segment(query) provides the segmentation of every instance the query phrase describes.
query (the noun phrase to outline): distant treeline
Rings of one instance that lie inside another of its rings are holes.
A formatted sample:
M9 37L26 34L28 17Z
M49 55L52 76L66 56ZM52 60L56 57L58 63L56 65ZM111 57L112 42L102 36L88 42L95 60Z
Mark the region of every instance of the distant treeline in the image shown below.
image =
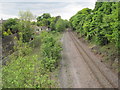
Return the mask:
M19 15L20 13L19 18L10 18L5 21L2 25L2 36L3 38L9 35L21 32L22 33L23 41L24 42L29 42L30 39L33 35L35 30L33 29L35 29L34 26L38 26L39 27L43 26L47 28L49 28L53 31L58 31L60 32L65 30L65 28L69 27L69 21L67 20L63 20L61 17L61 16L52 17L49 13L45 13L40 16L39 16L36 18L33 19L38 21L37 22L33 21L32 22L33 17L32 13L29 11L24 12L20 11L19 13ZM28 13L28 17L27 15Z

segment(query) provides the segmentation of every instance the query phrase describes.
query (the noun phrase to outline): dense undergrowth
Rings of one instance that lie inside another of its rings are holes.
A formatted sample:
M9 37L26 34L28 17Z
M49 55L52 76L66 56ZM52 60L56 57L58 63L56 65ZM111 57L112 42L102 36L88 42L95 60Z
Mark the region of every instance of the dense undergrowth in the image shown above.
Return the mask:
M15 45L15 50L18 52L16 53L10 57L12 59L4 66L3 67L3 71L2 75L3 81L3 88L46 88L55 87L55 85L56 85L54 81L50 79L50 73L57 68L57 63L58 63L61 56L60 53L61 49L61 45L59 41L60 37L60 33L54 32L49 32L43 31L45 32L41 32L41 34L35 37L35 38L32 42L26 43L22 43L22 39L19 41L18 42L16 46Z

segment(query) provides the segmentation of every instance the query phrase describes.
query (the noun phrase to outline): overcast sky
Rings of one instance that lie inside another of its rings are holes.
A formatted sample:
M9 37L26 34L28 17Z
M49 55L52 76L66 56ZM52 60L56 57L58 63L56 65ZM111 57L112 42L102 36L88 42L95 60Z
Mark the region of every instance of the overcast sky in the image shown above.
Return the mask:
M49 13L53 16L57 16L59 15L64 19L68 19L75 14L80 10L84 8L89 8L93 9L95 5L96 0L0 0L0 18L6 19L11 18L18 17L18 12L21 10L30 10L34 15L38 16L44 13Z

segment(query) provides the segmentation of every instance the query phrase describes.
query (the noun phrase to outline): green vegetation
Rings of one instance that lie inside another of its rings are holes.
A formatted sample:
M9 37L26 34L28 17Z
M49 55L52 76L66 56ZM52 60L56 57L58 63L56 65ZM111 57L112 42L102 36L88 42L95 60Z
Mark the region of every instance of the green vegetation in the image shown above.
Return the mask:
M54 70L57 67L58 61L60 58L60 56L61 46L59 41L60 37L59 38L60 34L59 33L51 32L47 33L49 32L43 31L38 37L37 35L35 40L34 42L33 40L31 46L33 47L30 47L28 43L23 43L22 41L22 37L21 39L15 47L15 50L18 52L14 54L10 57L11 59L11 61L7 62L7 65L3 67L3 88L46 88L55 87L55 82L52 80L50 80L50 75L49 75L53 69ZM36 45L39 45L38 44L37 42L38 42L42 44L39 46ZM35 43L36 39L37 41ZM37 47L35 48L35 46L37 46ZM53 35L56 34L55 36Z
M117 2L96 2L95 8L92 10L88 8L85 8L79 11L78 13L71 17L70 21L71 25L76 32L81 36L79 37L83 37L90 42L92 42L92 43L102 47L105 46L107 47L109 43L110 44L109 46L113 45L111 46L113 47L109 47L107 48L111 48L115 47L115 51L111 54L110 52L112 51L108 52L108 54L117 58L118 54L118 47L120 47L120 42L118 40L120 39L119 35L120 37L120 31L118 29L120 25L120 21L118 19L118 9L119 11L118 7L119 3ZM107 49L103 51L107 52L105 51L109 49ZM114 59L116 58L112 59L112 60L116 60ZM112 58L110 57L109 57L110 59Z
M13 18L11 18L9 19L2 24L2 33L3 33L2 37L4 37L4 34L6 36L8 34L9 35L8 31L9 32L10 29L11 33L13 33L13 34L15 33L18 32L18 25L19 25L19 20L16 18L13 19ZM6 33L7 33L7 34Z
M13 18L15 19L11 18L5 21L2 25L2 37L4 38L6 36L17 33L21 32L22 33L23 41L24 42L29 42L30 39L33 34L33 30L31 26L32 24L31 20L35 19L34 18L34 17L30 11L27 11L23 12L25 11L20 11L19 14L19 19L15 18Z
M87 38L85 39L92 41L93 39L95 43L99 45L105 45L112 42L113 43L115 43L115 46L118 47L118 35L120 32L118 30L119 21L118 20L118 15L117 2L96 2L96 6L95 6L94 10L88 9L90 8L85 8L80 11L70 19L70 21L72 25L74 30L75 30L79 33L80 33L81 36Z
M23 40L22 38L23 42L29 42L31 37L32 37L33 33L33 30L31 26L31 20L35 19L34 18L33 14L29 11L24 11L26 12L21 11L20 10L19 15L20 20L19 25L20 23L19 27L19 31L23 33L22 34Z
M37 26L45 26L49 28L51 28L52 31L56 31L56 30L60 32L64 31L64 30L70 26L69 23L69 21L61 19L61 17L60 16L54 17L50 17L52 16L48 13L44 13L43 15L37 17Z
M41 54L43 57L43 61L42 61L44 64L45 65L44 68L47 68L45 69L51 71L55 69L56 66L57 68L58 62L59 58L60 60L61 54L60 55L61 48L61 44L59 43L59 39L61 38L54 38L60 35L58 34L60 33L54 33L56 32L50 33L46 32L42 32L41 35L41 44L42 42L41 47Z
M42 15L37 17L37 23L38 21L37 25L40 26L45 26L49 27L50 25L50 20L52 19L50 14L49 13L45 13Z
M2 75L3 81L3 88L52 88L56 87L56 82L52 80L51 81L50 75L58 66L59 62L61 58L61 49L62 51L60 40L60 33L64 31L67 27L68 28L72 27L74 31L75 31L81 36L79 37L83 37L90 42L97 45L101 47L100 52L106 52L103 54L109 54L110 58L112 57L110 56L115 56L115 58L111 58L115 61L117 54L118 56L118 48L120 48L119 35L120 37L120 31L118 31L120 21L118 19L118 3L116 2L96 2L95 8L92 10L88 8L85 8L81 10L75 15L71 17L70 22L66 20L61 19L61 16L53 17L48 13L44 13L43 15L37 17L37 22L32 22L35 18L33 14L29 11L20 11L19 14L19 19L15 18L11 18L4 22L1 27L2 27L2 38L17 33L18 35L19 36L14 38L17 44L14 45L14 53L10 56L10 60L3 67L3 71ZM52 30L46 31L44 30L39 33L41 34L35 34L35 29L34 31L33 26L38 27L45 27ZM33 40L30 39L33 38Z
M47 13L45 13L41 16L38 16L37 18L37 22L32 22L32 21L34 18L33 14L29 11L20 11L19 14L19 19L15 18L16 19L11 18L6 21L2 26L3 27L2 32L3 30L3 38L9 35L16 33L18 34L18 37L14 37L14 41L17 43L14 46L14 52L9 58L11 59L5 63L7 64L3 66L3 71L2 75L3 81L3 88L47 88L56 87L56 82L52 80L50 76L52 72L54 72L58 66L59 61L61 58L61 49L62 51L60 40L60 32L64 31L68 26L69 22L66 20L61 19L61 17L60 16L56 17L51 17L51 15ZM35 34L34 32L33 25L36 26L40 27L45 26L43 27L51 28L51 31L46 31L44 30L39 33L41 34ZM33 40L29 40L32 38L33 36ZM60 28L59 26L60 24Z

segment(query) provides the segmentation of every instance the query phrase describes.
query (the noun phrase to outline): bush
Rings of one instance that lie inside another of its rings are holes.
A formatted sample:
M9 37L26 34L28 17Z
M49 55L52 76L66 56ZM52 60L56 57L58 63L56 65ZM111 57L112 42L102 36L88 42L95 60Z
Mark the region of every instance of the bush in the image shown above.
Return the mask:
M23 43L22 40L22 36L18 42L17 40L17 46L15 46L15 49L18 55L14 54L10 57L11 61L6 63L8 64L5 66L3 66L3 71L2 73L3 77L2 83L3 81L3 88L48 88L55 87L55 83L54 81L50 79L50 71L54 70L57 62L60 57L60 53L61 49L60 44L58 41L58 38L54 38L59 36L58 35L58 34L54 35L50 32L43 32L40 34L40 38L39 36L34 39L39 40L40 40L41 46L41 54L43 55L39 55L39 53L35 53L31 52L36 48L31 48L29 45L29 43ZM38 45L38 43L33 43L34 45ZM23 35L21 34L20 34L21 36ZM55 32L53 33L55 34ZM41 60L40 58L41 56Z
M3 36L8 36L9 35L5 30L3 33Z
M52 33L46 32L42 32L41 35L41 44L42 42L41 49L41 53L43 57L43 63L45 64L45 68L51 71L55 68L58 62L58 60L60 57L60 51L62 50L58 39L56 39L54 35Z

